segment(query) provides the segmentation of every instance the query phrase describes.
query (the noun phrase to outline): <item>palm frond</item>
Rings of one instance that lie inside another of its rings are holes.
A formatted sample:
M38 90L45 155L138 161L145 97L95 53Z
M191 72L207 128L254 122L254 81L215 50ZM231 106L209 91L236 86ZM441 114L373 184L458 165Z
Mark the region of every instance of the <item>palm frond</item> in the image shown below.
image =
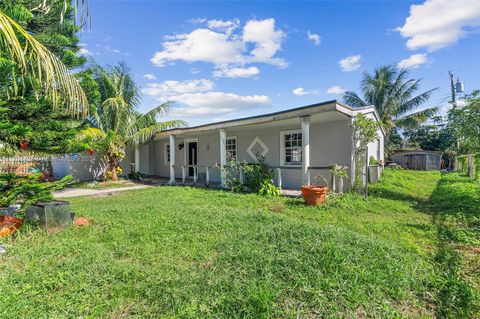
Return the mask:
M431 107L433 108L428 108L402 117L396 120L395 122L396 126L407 129L409 128L411 129L417 127L418 125L423 123L433 116L438 113L438 108L436 107Z
M401 103L395 113L397 113L394 115L400 116L420 106L426 102L428 101L431 96L438 88L434 88L432 89L427 91L420 94Z
M47 95L51 97L56 106L61 102L65 103L68 110L73 114L84 116L88 114L88 100L78 81L69 71L59 58L57 57L26 31L14 20L0 10L0 51L4 52L6 57L16 63L20 71L19 76L24 79L31 76L43 84L43 87Z
M138 145L146 142L157 132L170 129L178 128L186 126L186 122L179 120L170 120L172 121L159 122L153 125L144 128L139 130L129 138L129 144Z
M101 130L96 128L90 127L89 127L78 132L76 139L79 141L89 139L87 140L94 141L98 141L106 137L106 134Z
M358 94L353 91L346 91L342 97L344 102L348 105L352 107L361 107L366 106L369 104L363 100L362 99Z

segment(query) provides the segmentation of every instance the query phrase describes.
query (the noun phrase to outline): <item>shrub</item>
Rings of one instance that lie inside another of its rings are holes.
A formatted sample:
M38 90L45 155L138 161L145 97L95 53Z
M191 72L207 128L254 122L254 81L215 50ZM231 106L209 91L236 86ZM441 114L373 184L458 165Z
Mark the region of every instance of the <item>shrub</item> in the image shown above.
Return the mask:
M72 176L67 176L58 181L51 182L45 181L42 173L33 174L24 176L13 173L4 173L0 175L0 206L5 207L15 204L21 204L21 213L31 204L43 201L53 200L52 191L64 188L68 182L72 181Z
M231 162L229 169L225 170L227 186L234 192L240 192L242 191L253 192L263 196L277 196L280 194L280 190L273 184L273 171L269 169L264 162L264 158L260 157L257 164L248 163L244 161L240 163Z

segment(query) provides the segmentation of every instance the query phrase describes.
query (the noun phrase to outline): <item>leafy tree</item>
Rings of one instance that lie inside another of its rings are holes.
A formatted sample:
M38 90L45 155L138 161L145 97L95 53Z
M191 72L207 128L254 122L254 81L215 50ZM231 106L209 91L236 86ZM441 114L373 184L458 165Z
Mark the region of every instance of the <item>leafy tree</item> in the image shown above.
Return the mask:
M390 133L386 136L385 140L385 144L384 146L386 155L387 154L391 154L396 150L402 148L403 144L403 139L399 132L398 133L398 129L395 128L390 131Z
M25 54L25 67L18 63L9 50L0 52L0 133L0 142L3 152L14 153L21 143L29 152L62 153L80 150L91 147L91 138L82 133L86 127L85 123L71 118L72 106L68 112L68 101L60 96L74 92L66 87L53 88L53 91L48 89L49 81L57 82L62 77L70 81L81 96L72 95L76 103L72 112L82 112L82 106L87 106L89 102L83 103L81 99L96 101L91 92L95 92L91 86L91 82L96 83L86 71L81 74L82 85L89 91L89 96L85 95L77 80L71 76L67 68L77 68L85 63L85 58L76 54L79 49L76 33L79 29L74 22L72 5L61 0L51 0L44 3L37 0L6 0L0 3L0 13L9 21L20 45L33 45L38 44L38 48L22 49L20 53ZM48 61L44 61L29 50L41 51L68 74L55 76L56 69L48 67ZM48 74L34 72L37 63L46 65ZM9 43L5 41L0 44L8 47ZM67 106L59 108L54 106L61 104ZM55 74L53 78L49 79L51 73ZM0 43L3 38L0 30Z
M466 97L466 105L461 108L454 108L450 110L448 116L449 122L449 126L454 130L456 139L458 140L458 153L464 154L480 152L480 90L475 90L474 92Z
M2 153L11 154L18 152L19 148L29 152L49 154L63 154L73 152L82 151L93 147L94 137L87 135L88 129L88 123L72 118L68 111L61 109L53 109L52 102L48 99L44 97L39 99L30 95L29 96L13 98L7 101L8 105L0 107L0 142L3 146Z
M92 113L90 120L93 126L105 134L105 138L98 144L101 151L105 154L108 161L107 177L116 180L118 174L119 164L125 153L126 147L135 147L151 138L156 131L185 126L185 121L173 120L162 122L157 121L157 116L167 113L170 107L170 103L164 103L143 114L138 111L141 99L140 89L134 81L133 76L128 68L125 64L121 63L117 65L106 69L97 67L94 77L98 84L99 88L101 102L96 108L95 113Z
M354 107L361 107L370 105L374 105L379 113L382 124L388 136L395 127L405 128L410 128L415 127L426 120L436 112L436 108L428 108L414 113L410 113L427 102L431 95L436 89L432 89L416 95L420 86L421 80L409 79L407 70L399 70L393 65L382 66L374 70L373 74L366 72L363 74L360 85L362 97L354 91L348 91L344 94L343 99L346 103Z
M354 150L353 154L355 161L354 174L353 189L358 191L361 190L362 182L361 174L366 163L365 154L368 148L368 144L374 142L378 137L377 132L379 124L373 120L360 113L355 118L353 125L353 140Z
M450 126L432 124L430 125L423 125L415 129L411 130L406 130L404 134L408 141L410 146L421 149L425 150L438 151L443 152L452 149L455 145L456 140L454 132Z
M2 76L2 86L1 91L3 101L12 97L22 96L33 90L37 96L46 96L52 101L54 106L58 105L67 108L72 113L86 115L88 110L88 101L76 78L70 73L66 64L72 67L77 66L82 63L81 59L74 56L78 39L75 40L74 35L77 29L68 23L59 25L60 16L64 16L66 21L71 21L73 9L69 3L57 0L49 2L49 10L42 10L43 2L37 2L35 7L33 1L5 0L0 3L0 72ZM48 47L53 48L60 57L50 51ZM52 25L56 18L56 26Z

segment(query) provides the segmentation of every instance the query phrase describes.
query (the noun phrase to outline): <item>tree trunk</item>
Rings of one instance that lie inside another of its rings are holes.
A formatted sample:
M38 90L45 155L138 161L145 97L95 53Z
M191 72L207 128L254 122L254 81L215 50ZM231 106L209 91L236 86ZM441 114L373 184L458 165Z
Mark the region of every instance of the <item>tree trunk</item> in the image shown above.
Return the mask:
M118 160L116 156L112 154L110 155L108 155L108 167L107 172L110 172L111 178L111 180L116 181L118 180L117 168L118 164Z

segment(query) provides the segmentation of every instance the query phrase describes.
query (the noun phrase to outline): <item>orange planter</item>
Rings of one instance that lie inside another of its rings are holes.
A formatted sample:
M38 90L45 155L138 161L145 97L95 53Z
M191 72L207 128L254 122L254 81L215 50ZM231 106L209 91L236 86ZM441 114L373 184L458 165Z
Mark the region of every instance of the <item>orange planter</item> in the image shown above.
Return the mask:
M328 187L316 186L302 186L301 189L305 202L308 205L315 205L319 204L324 203L326 199L326 195L328 191Z
M19 229L22 225L24 221L22 218L20 218L9 216L0 216L0 237L6 237L12 234Z

